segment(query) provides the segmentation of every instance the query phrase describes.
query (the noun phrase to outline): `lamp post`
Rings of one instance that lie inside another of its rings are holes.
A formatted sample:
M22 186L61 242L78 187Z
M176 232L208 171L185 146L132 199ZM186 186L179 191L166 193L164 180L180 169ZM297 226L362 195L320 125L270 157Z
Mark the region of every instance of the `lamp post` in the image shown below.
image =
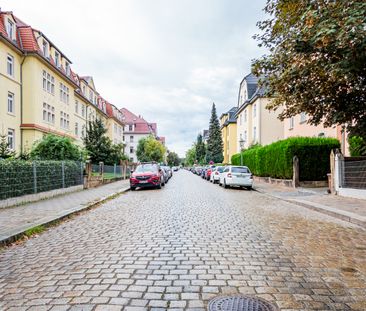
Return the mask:
M241 137L239 141L241 152L240 150L241 165L243 165L243 157L242 152L244 148L245 140L242 138Z

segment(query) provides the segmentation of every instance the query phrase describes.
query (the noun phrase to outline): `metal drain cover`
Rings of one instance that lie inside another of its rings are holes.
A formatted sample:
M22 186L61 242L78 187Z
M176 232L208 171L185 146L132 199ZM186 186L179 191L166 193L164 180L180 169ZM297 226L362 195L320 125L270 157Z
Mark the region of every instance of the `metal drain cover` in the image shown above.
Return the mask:
M279 310L272 304L260 298L253 297L247 296L228 296L224 297L217 297L211 300L208 305L208 310L211 311L275 311Z

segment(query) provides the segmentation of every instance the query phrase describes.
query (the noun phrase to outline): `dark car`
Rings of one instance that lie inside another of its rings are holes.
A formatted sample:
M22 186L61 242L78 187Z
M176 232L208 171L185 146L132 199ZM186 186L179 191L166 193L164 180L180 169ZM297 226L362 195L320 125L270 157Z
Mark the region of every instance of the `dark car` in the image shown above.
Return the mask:
M166 184L165 182L162 170L157 163L142 163L136 167L136 170L132 172L130 179L130 188L133 192L136 188L141 187L139 188L155 187L159 189Z

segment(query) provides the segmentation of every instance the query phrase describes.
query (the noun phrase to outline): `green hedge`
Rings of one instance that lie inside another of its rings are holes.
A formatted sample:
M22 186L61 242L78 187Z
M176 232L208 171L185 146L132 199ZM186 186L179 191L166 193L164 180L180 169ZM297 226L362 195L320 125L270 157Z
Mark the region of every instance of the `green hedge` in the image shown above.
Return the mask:
M37 193L61 188L63 187L62 170L62 161L37 161L7 160L2 160L0 163L0 200L35 193L34 174L33 164L36 168L36 185ZM64 164L64 179L65 187L69 187L81 184L83 183L81 167L79 162L65 161Z
M337 139L329 138L293 137L273 143L269 145L257 148L247 150L242 153L243 165L248 166L254 175L285 179L291 179L293 174L292 160L295 155L299 158L300 168L300 180L305 181L326 180L327 174L330 170L330 161L329 156L332 149L339 148L340 144ZM237 165L241 165L241 154L236 154L232 156L232 164Z

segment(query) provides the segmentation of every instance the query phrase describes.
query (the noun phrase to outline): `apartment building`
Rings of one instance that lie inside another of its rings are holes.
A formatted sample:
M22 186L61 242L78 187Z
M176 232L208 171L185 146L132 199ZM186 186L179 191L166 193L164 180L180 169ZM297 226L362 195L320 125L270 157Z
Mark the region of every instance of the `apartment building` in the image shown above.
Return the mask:
M110 103L106 102L107 113L108 117L107 124L108 136L113 140L111 141L115 144L123 144L123 129L124 131L123 115L121 111L116 107Z
M223 143L223 163L231 163L231 157L237 153L237 128L236 115L237 107L232 107L230 110L220 116L220 121L221 131Z
M123 140L125 144L125 153L128 157L131 162L138 162L136 152L138 143L140 139L147 137L151 135L158 139L165 145L165 137L157 137L157 124L148 122L142 117L134 114L126 108L122 108L121 111L123 115L124 131L124 135Z
M81 145L86 132L87 122L100 118L108 128L108 133L113 142L118 143L122 142L123 130L122 116L116 107L110 104L109 116L107 110L108 103L97 92L92 76L80 76L71 70L71 60L42 32L31 27L19 19L11 12L0 12L0 104L0 133L7 135L10 148L18 153L30 150L34 142L42 138L44 134L50 133L71 138ZM117 135L113 130L116 123L117 129Z
M282 110L271 111L265 108L272 99L265 97L264 89L258 86L258 78L250 73L244 77L240 84L239 91L237 109L235 116L237 121L237 142L236 147L238 152L249 147L253 144L257 144L266 145L284 138L283 127L283 122L278 119L278 115Z

